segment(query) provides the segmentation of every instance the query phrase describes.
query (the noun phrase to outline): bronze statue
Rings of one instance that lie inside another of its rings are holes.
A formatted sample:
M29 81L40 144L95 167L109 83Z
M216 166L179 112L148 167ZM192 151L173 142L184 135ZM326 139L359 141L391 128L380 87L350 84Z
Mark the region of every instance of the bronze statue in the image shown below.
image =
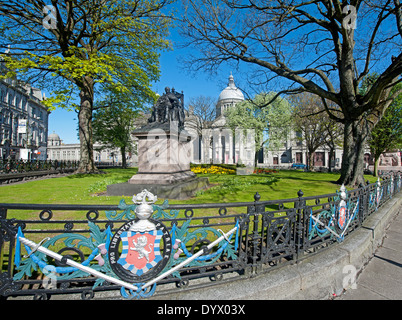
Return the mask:
M184 120L185 116L184 111L184 94L176 92L173 87L171 91L169 87L165 87L165 92L157 101L153 108L151 117L148 120L149 123L157 122L162 123L173 121L177 121L179 127L184 127Z

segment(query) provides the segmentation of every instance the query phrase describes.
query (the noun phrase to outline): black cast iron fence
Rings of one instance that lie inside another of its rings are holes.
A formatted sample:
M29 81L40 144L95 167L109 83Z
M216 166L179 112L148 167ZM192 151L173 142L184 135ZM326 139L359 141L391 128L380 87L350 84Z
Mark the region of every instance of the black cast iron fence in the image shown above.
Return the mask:
M75 171L78 167L79 163L78 161L65 161L51 160L47 161L43 160L0 160L0 184L5 184L17 182L25 180L35 179L46 176L65 173L71 173Z
M77 169L79 162L77 161L69 161L47 160L0 160L0 174L12 174L29 172L44 171L51 171L71 169Z
M182 205L156 204L152 194L145 192L133 197L134 204L127 204L123 199L117 206L0 204L0 296L4 298L19 296L32 296L36 299L48 299L51 295L66 294L80 294L83 299L92 299L98 292L114 294L117 289L124 298L130 299L212 285L267 271L302 260L340 241L360 226L365 219L379 208L402 188L402 179L399 174L351 191L342 188L333 194L305 198L300 190L295 199L262 201L257 192L253 202ZM43 251L50 250L60 256L50 256Z

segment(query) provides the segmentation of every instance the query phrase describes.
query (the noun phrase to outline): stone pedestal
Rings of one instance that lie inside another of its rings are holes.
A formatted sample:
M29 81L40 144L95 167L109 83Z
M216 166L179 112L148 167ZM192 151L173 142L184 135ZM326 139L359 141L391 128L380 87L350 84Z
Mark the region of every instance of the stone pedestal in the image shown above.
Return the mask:
M182 199L190 197L198 190L204 188L208 185L208 179L199 179L190 169L190 161L191 151L190 146L191 136L184 130L177 130L177 125L173 122L162 124L150 124L140 129L135 130L133 134L138 140L138 172L125 184L110 185L107 189L107 194L110 195L130 196L146 189L161 198L165 198Z
M151 125L134 132L134 136L138 138L138 173L131 178L128 182L131 184L149 184L168 185L177 182L182 182L196 177L194 173L190 170L190 144L191 136L184 130L178 131L172 123L168 128L167 125L154 128Z

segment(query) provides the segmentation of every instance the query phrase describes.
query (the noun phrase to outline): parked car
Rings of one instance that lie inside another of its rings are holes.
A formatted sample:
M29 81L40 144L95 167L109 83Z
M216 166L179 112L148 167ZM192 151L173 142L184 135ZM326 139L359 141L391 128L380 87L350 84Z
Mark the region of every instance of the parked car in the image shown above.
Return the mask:
M307 167L307 165L302 163L293 163L291 167L291 168L300 169L306 169Z

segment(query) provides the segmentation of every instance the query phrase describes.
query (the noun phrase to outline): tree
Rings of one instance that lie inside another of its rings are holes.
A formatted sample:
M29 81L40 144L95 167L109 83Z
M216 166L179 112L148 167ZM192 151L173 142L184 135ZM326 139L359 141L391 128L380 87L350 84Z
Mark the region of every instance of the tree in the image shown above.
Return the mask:
M342 126L330 118L326 112L321 99L316 95L306 92L291 97L291 101L294 106L292 118L292 123L295 131L300 133L302 135L296 139L298 139L305 142L308 154L307 163L309 169L313 169L313 159L315 151L319 148L325 146L329 147L329 171L331 171L331 163L336 147L340 145L339 139L342 134ZM335 110L336 106L332 106Z
M242 130L246 130L250 129L254 130L255 144L255 163L256 165L258 151L265 145L268 150L279 150L283 145L283 140L288 137L291 115L291 107L288 101L282 98L275 99L273 102L272 98L277 93L260 93L252 100L247 100L239 103L225 111L225 116L227 120L227 125L234 131L237 129ZM271 103L266 105L268 101L272 101ZM264 109L260 107L264 105Z
M326 128L327 132L327 140L326 138L325 144L329 149L329 156L328 171L332 173L332 159L334 158L335 150L338 147L342 147L342 142L343 126L341 123L333 121L326 121L324 124Z
M305 142L308 155L307 160L308 170L314 170L314 164L313 162L315 151L324 145L329 135L327 128L327 124L330 120L328 116L326 115L320 97L306 92L292 97L292 101L295 106L293 110L292 120L295 131L301 133L300 140Z
M188 57L192 67L214 71L223 63L245 64L249 66L250 77L255 82L260 78L262 84L268 86L275 78L284 87L277 94L293 94L307 91L319 95L330 118L344 125L343 154L340 183L355 185L364 182L363 171L364 148L371 126L365 119L374 115L378 120L400 92L390 93L392 87L399 82L402 71L402 6L399 0L389 0L367 1L358 0L344 1L338 0L326 1L289 0L253 1L227 0L218 1L206 0L199 1L187 0L181 30L189 45L196 45L201 54ZM363 78L375 69L380 76L366 93L360 94L359 89ZM340 107L334 109L325 103L331 101Z
M105 86L121 92L140 93L140 97L147 96L151 98L155 95L150 88L152 82L159 78L159 53L170 45L166 39L169 22L166 16L160 10L170 4L171 0L74 0L52 1L50 6L41 0L0 0L0 30L3 36L0 40L0 48L11 46L11 51L5 58L10 71L6 76L24 73L25 78L32 82L53 88L52 97L45 102L49 108L68 105L78 113L81 161L77 172L97 172L93 157L92 114L96 96ZM78 95L79 104L72 103L74 93Z
M202 146L204 146L204 153L206 153L210 147L211 141L209 135L205 134L205 130L209 130L210 126L212 122L215 118L216 112L215 105L216 107L216 102L213 98L201 95L196 97L191 98L188 104L188 113L185 126L191 131L195 134L195 143L194 148L196 160L201 160L203 151L202 150Z
M129 101L120 96L120 99L111 99L109 96L109 100L102 103L102 107L96 110L93 116L93 128L94 140L101 143L104 148L119 148L122 158L122 167L127 168L126 157L127 152L134 152L134 143L132 139L131 133L139 124L146 125L146 120L143 112L140 111L139 108L133 108L130 102L136 102L132 96Z
M188 103L188 116L186 125L197 132L198 136L202 136L202 130L207 129L211 123L215 118L216 111L215 108L216 103L213 98L201 95L202 96L192 97Z
M378 176L378 166L380 157L383 152L390 151L394 149L402 148L402 95L399 95L387 110L382 118L376 125L372 131L369 143L371 151L374 157L375 164L374 169L374 176ZM398 90L398 88L394 88L393 91ZM399 87L402 85L398 85Z

